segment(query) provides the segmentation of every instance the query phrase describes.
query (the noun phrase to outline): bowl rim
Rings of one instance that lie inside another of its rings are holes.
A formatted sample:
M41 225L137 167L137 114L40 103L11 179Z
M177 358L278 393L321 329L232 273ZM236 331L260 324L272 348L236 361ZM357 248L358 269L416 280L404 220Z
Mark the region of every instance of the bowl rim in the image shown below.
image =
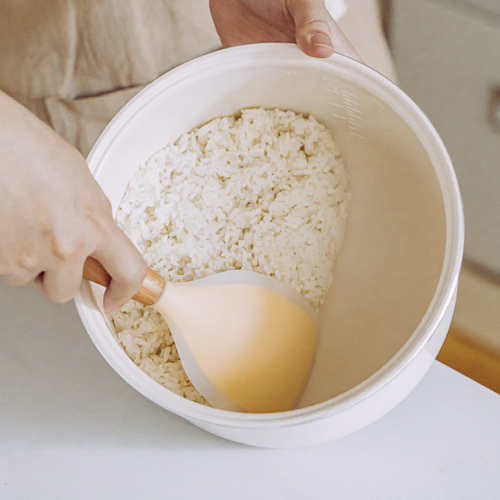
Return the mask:
M293 44L267 43L228 48L196 58L164 74L148 85L123 107L105 129L93 147L87 159L88 165L93 175L97 175L106 158L114 140L139 110L160 94L190 78L198 77L201 71L222 66L234 68L239 64L282 64L327 70L334 65L337 76L343 75L362 87L393 109L410 127L422 144L434 167L443 198L446 226L445 254L438 284L424 316L415 330L396 355L367 379L349 390L331 399L306 407L278 413L254 414L235 412L213 408L190 401L162 386L139 369L118 344L108 328L108 335L102 335L102 314L94 298L90 284L84 281L75 300L78 312L90 337L103 356L119 375L143 395L159 405L191 421L250 429L293 426L332 416L360 403L382 389L393 380L420 354L435 332L454 298L463 255L464 239L464 220L462 204L457 180L450 158L442 141L429 120L413 101L389 79L359 61L337 54L325 59L314 59L305 55Z

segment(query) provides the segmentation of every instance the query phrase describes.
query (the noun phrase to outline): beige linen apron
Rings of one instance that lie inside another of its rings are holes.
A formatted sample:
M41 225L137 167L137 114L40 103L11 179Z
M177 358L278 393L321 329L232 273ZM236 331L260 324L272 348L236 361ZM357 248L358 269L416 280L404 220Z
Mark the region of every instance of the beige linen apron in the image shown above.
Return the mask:
M100 133L119 109L145 85L170 69L197 56L220 48L220 42L209 12L208 0L0 0L0 88L30 109L86 155ZM366 63L396 82L391 58L381 30L376 0L327 0L327 5L342 29Z
M96 138L119 109L145 85L170 69L197 56L220 48L220 42L209 13L208 0L0 0L0 89L16 99L50 125L85 155L89 152Z

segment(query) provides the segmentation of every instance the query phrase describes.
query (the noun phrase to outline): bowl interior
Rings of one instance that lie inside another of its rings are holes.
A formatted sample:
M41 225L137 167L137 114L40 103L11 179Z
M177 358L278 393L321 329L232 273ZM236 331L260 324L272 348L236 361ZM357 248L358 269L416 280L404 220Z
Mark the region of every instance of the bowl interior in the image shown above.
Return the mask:
M383 77L373 74L369 78L363 66L338 56L328 61L313 60L291 50L285 51L286 57L277 50L249 52L242 58L241 52L224 51L187 64L153 83L124 108L102 135L88 159L89 165L116 210L129 179L142 162L181 134L216 117L233 114L247 107L283 108L313 115L331 130L340 147L350 173L352 197L346 238L336 265L334 282L321 312L321 333L316 363L299 408L328 400L356 386L379 370L398 353L412 335L427 311L436 290L443 266L446 242L445 210L439 181L427 150L423 147L411 119L408 104L401 105L401 96L393 101Z

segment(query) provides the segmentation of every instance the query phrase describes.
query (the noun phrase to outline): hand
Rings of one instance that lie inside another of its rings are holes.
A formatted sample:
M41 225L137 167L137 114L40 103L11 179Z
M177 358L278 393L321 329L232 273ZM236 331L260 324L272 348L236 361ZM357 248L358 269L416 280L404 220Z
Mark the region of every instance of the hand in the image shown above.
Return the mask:
M253 43L274 42L296 43L304 53L310 56L322 58L331 56L334 51L360 61L359 56L328 12L324 4L324 0L210 0L210 7L213 20L224 47L228 47Z
M80 153L51 129L14 100L0 92L0 227L0 275L8 285L19 286L34 282L44 296L56 303L63 303L73 298L79 288L85 259L91 255L101 262L113 279L104 295L104 307L109 312L124 304L139 288L147 272L147 266L138 251L114 223L109 202L93 177Z

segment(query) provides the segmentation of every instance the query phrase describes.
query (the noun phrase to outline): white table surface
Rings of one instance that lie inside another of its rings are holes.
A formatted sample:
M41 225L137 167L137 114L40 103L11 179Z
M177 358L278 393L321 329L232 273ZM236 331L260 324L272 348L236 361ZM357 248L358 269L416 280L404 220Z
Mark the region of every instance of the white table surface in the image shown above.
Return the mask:
M207 433L150 402L125 383L107 364L93 345L80 322L73 304L58 306L43 300L33 288L11 289L0 283L1 350L0 354L0 500L143 499L147 498L292 500L297 499L453 499L500 499L500 396L437 362L414 392L402 403L385 417L358 433L330 443L304 449L278 450L254 448L227 441Z

